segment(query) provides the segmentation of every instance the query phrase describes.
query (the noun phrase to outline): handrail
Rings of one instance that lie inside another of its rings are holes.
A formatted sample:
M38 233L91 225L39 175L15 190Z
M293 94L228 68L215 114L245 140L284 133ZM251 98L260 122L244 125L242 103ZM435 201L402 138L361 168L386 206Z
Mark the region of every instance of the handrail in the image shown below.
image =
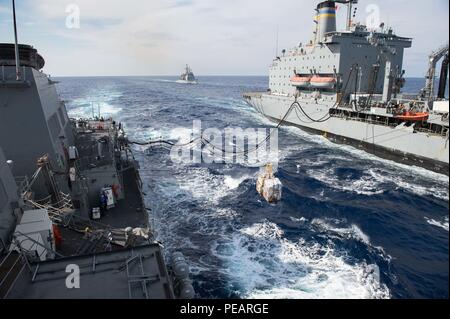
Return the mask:
M10 251L9 252L5 257L4 260L0 263L0 267L2 267L5 262L10 256L13 252L12 250Z
M0 283L0 287L4 284L11 273L12 271L18 263L20 261L20 257L18 257L14 263L10 268L3 279ZM7 255L9 256L12 254Z
M45 249L50 251L56 255L61 258L64 258L65 256L59 253L52 248L47 247L39 242L28 236L17 230L13 236L16 240L17 244L19 245L22 250L24 248L20 245L25 239L19 242L19 241L16 235L17 234L24 237L29 240Z

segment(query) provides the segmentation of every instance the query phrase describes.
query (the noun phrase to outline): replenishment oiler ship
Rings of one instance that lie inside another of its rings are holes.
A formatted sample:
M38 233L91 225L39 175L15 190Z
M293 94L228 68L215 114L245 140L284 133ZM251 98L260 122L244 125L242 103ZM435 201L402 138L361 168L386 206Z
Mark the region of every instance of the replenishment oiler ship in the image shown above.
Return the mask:
M250 92L244 94L245 100L260 113L279 124L293 125L313 134L320 134L334 142L349 144L381 157L410 165L415 165L448 175L449 171L449 101L445 97L448 72L448 44L432 53L429 58L430 63L426 78L426 86L417 94L408 94L400 92L404 84L403 58L405 49L410 48L413 39L397 36L391 28L387 28L384 24L371 28L353 21L356 12L355 7L358 1L350 1L326 1L318 4L315 17L315 31L311 40L288 51L283 50L281 56L277 56L270 67L269 88L266 92ZM348 8L347 24L345 30L337 31L336 8L337 4L345 4ZM435 96L436 64L443 59L438 91Z
M86 299L122 298L157 299L191 298L195 296L189 276L189 268L181 251L167 258L161 244L156 241L154 229L150 223L151 213L144 204L138 163L135 159L122 124L102 117L83 119L69 119L64 102L59 99L54 81L41 71L45 64L44 58L31 46L17 44L17 30L14 44L0 44L0 298L27 299L81 298Z

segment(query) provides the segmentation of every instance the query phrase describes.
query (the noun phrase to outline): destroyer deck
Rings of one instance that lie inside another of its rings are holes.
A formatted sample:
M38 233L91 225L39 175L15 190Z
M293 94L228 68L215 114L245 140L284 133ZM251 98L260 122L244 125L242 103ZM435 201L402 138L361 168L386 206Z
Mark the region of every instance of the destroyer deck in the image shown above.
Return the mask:
M25 264L14 284L6 295L7 299L96 299L100 298L113 299L174 299L168 275L165 268L160 246L156 244L151 244L121 251L109 252L85 256L80 256L44 262L37 264L32 264L29 269ZM80 287L71 289L66 287L66 279L68 275L65 268L69 265L77 265L80 269Z

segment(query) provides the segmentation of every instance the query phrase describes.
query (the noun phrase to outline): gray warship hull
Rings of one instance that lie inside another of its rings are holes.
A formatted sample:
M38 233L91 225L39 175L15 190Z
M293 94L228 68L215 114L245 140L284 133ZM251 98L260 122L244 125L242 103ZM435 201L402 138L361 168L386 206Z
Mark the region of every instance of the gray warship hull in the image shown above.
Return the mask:
M380 157L398 162L421 167L440 173L449 175L449 146L448 136L418 132L411 126L407 126L405 122L395 126L389 126L382 124L371 123L368 121L356 120L346 117L332 117L324 122L313 122L295 112L291 112L284 120L284 124L295 126L310 133L321 135L334 142L353 146ZM247 93L244 97L247 103L264 116L276 123L281 121L294 101L293 97L272 95L267 93ZM331 107L323 105L318 105L309 101L301 101L303 107L307 113L314 114L318 118L327 113Z
M352 145L382 157L411 165L415 165L448 175L449 171L449 119L448 102L445 98L446 72L442 72L438 96L434 96L435 69L437 60L444 57L444 61L448 61L448 45L435 52L431 56L426 88L420 93L411 95L402 93L402 89L405 83L403 65L404 50L412 46L412 39L396 35L392 28L385 28L384 24L373 26L367 26L355 22L353 7L359 1L324 1L318 4L314 14L315 30L311 39L288 50L283 50L282 55L275 57L269 69L268 91L244 93L244 99L260 113L280 124L294 125L312 133L320 134L333 141ZM349 8L346 30L337 31L336 7L338 3L346 4ZM442 71L447 71L449 64L443 62Z

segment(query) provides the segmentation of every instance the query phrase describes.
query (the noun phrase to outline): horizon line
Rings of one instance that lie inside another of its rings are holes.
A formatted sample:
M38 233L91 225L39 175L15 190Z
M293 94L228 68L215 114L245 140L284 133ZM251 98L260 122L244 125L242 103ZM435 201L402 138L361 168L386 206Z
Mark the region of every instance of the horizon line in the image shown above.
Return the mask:
M165 74L149 75L53 75L47 74L50 76L55 78L59 77L60 78L65 78L76 77L81 78L86 77L84 78L93 77L178 77L181 75L169 75ZM204 74L202 75L196 75L196 77L269 77L269 75L261 75L243 74L239 75L233 74ZM414 78L416 79L421 78L425 79L424 75L417 76L419 75L413 75L405 77L406 79L410 78Z

